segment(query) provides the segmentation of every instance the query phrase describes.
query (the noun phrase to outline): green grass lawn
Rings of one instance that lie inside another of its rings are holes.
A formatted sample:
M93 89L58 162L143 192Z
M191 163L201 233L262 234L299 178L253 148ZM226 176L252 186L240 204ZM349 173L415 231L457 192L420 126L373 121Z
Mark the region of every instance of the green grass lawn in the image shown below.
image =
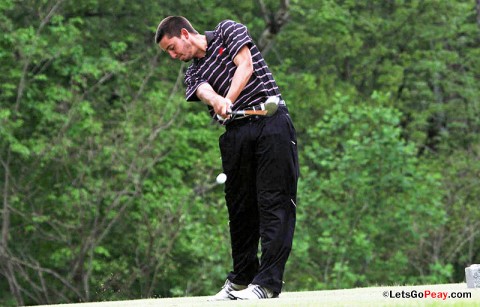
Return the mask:
M193 297L150 299L127 301L54 305L49 306L74 307L122 307L159 306L163 307L184 306L271 306L279 307L304 306L480 306L480 289L468 289L465 283L459 284L428 285L420 286L386 286L337 290L294 292L281 293L280 298L255 301L236 301L208 302L206 297ZM466 298L452 298L458 295L470 296Z

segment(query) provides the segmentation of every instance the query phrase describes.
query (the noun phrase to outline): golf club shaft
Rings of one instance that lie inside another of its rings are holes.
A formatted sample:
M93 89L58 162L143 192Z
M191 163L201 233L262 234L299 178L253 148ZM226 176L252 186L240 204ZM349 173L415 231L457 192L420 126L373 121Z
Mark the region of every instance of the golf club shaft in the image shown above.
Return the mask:
M234 111L228 112L228 114L233 115L256 115L265 116L269 113L268 112L267 110L241 110L237 111Z

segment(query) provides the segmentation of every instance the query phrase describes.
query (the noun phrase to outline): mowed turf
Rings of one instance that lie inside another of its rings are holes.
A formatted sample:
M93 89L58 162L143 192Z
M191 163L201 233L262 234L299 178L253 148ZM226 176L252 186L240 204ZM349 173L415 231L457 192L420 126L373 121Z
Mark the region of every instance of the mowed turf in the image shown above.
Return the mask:
M49 305L49 307L55 306L62 307L141 307L208 306L232 306L273 306L277 307L306 306L480 306L480 289L469 289L464 282L459 284L427 285L419 286L386 286L337 290L294 292L281 293L280 298L254 301L233 301L211 302L207 301L208 297L189 297L173 298L145 299L126 301L120 301L74 304ZM455 296L468 296L465 298L452 298Z

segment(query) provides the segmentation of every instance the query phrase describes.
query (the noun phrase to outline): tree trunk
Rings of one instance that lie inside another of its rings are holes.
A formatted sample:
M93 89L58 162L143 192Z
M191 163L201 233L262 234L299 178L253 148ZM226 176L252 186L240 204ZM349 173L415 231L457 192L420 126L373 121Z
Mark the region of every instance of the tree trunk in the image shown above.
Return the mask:
M477 20L477 24L479 28L480 31L480 0L477 0L476 3Z
M9 194L10 186L9 182L10 176L9 166L10 162L10 152L8 152L6 161L1 161L4 169L3 203L1 224L2 224L0 243L0 273L5 276L5 277L8 282L11 293L13 294L19 306L24 305L24 302L21 294L20 287L16 279L15 271L11 262L8 256L8 245L10 226L10 213Z
M290 16L289 14L290 0L280 0L280 8L275 12L269 11L266 6L263 0L258 0L260 5L263 16L266 23L266 27L262 33L258 41L258 47L264 56L271 50L275 36L279 33L281 29L288 21Z

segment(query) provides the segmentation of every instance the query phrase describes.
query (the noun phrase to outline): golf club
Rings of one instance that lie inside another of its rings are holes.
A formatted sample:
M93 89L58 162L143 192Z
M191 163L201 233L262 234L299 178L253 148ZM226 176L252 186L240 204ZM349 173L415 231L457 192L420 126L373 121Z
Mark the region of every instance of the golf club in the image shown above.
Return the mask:
M278 105L280 100L280 98L276 96L272 96L267 99L265 103L260 104L261 109L259 110L241 110L228 112L228 114L236 116L239 115L243 116L248 115L256 115L265 116L269 117L274 115L278 109Z

